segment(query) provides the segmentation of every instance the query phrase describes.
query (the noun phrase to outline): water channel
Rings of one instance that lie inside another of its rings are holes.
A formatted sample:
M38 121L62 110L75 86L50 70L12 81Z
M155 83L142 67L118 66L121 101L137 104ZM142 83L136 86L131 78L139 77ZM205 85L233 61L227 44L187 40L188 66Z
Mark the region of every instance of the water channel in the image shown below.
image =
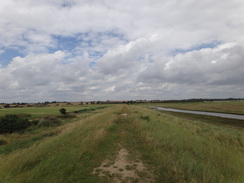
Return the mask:
M208 112L200 111L185 110L177 109L169 108L161 107L151 106L154 108L158 110L160 110L174 112L188 113L193 114L205 115L214 116L225 118L229 118L233 119L244 120L244 115L231 114L223 113Z

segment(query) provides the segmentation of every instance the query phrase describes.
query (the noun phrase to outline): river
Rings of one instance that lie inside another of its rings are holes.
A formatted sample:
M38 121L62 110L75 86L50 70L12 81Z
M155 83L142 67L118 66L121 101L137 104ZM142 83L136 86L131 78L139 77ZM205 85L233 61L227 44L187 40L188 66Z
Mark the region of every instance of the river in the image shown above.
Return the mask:
M161 107L151 106L154 108L158 110L168 111L175 112L187 113L194 114L207 115L211 116L215 116L225 118L229 118L233 119L244 120L244 115L231 114L223 113L210 112L200 111L185 110L177 109L169 108Z

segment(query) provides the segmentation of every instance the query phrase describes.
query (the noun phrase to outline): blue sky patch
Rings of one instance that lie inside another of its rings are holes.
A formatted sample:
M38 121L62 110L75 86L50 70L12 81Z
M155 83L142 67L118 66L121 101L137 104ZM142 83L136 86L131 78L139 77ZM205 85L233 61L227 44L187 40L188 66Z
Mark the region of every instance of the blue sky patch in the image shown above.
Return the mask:
M91 50L87 53L89 53L89 57L93 59L97 59L102 57L104 54L105 53L97 51Z
M152 55L142 55L140 56L135 60L140 62L146 60L147 62L152 63L154 62L154 58L153 60Z
M192 47L188 49L176 49L170 52L170 55L174 56L178 54L183 54L189 52L196 51L194 50L199 50L207 48L214 48L220 44L222 43L219 41L215 41L213 42L200 44Z
M95 61L93 61L89 63L88 66L91 67L92 67L98 63Z
M61 5L61 7L66 8L70 8L75 4L72 2L68 1L64 1Z
M47 47L48 51L48 53L53 53L60 50L65 51L67 51L71 53L70 57L71 57L84 54L86 51L89 55L89 58L92 60L90 65L92 66L96 64L96 61L104 55L109 47L113 46L113 43L117 43L112 41L111 40L111 45L106 45L106 41L104 47L98 45L104 45L103 41L106 40L112 39L122 40L126 42L125 35L122 34L115 30L111 30L113 31L97 32L85 32L69 36L54 35L52 36L55 41L56 42L55 47ZM25 57L28 52L25 47L23 47L17 46L19 47L1 49L3 51L0 55L0 64L5 67L6 66L10 63L13 58L18 56L23 57ZM23 41L27 41L29 40L25 40Z
M11 62L13 58L20 56L20 57L24 57L24 54L23 54L16 49L12 48L7 48L9 49L3 49L4 52L1 54L0 55L0 64L5 67L6 66Z
M78 47L80 43L80 39L79 41L75 36L66 36L68 37L60 36L54 36L55 40L56 38L57 43L57 47L55 48L56 52L58 50L66 50L70 51L77 47L77 45Z

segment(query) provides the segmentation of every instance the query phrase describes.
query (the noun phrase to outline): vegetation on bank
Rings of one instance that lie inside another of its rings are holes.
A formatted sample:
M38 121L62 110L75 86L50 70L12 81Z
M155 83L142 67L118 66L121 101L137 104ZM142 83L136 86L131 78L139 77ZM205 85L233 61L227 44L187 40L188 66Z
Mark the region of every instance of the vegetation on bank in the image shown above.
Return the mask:
M206 123L207 123L218 126L230 128L244 131L244 122L243 120L227 118L218 117L205 115L192 114L186 113L177 112L163 111L159 111L162 113L171 115L176 117L185 119L189 120L193 122L196 121L200 121Z
M140 116L148 116L150 120L137 120L133 122L134 126L133 131L135 136L139 136L132 142L131 146L138 147L143 154L146 160L152 163L156 173L158 176L158 182L164 182L166 179L169 182L242 182L244 179L244 171L242 168L244 161L244 134L240 131L222 127L218 127L205 123L200 120L196 121L189 120L161 113L157 111L135 109L134 114L137 118Z
M89 106L89 105L87 106L61 106L43 107L34 107L16 108L6 108L0 109L0 117L4 116L7 114L16 114L23 117L27 117L29 119L43 118L43 117L59 115L60 113L59 109L61 108L65 108L67 113L84 110L84 111L89 110L95 110L105 106L95 105Z
M58 114L60 115L54 115L46 116L50 113L43 113L44 117L40 118L32 119L27 119L28 117L30 118L31 114L26 115L20 114L7 114L0 118L0 154L8 154L16 150L18 150L32 146L32 145L52 136L55 136L59 134L61 129L67 124L75 122L81 118L85 119L99 112L99 109L105 108L108 106L91 107L89 106L85 108L80 108L78 109L86 112L81 113L77 114L76 111L70 112L64 115ZM43 109L43 111L47 111L47 109ZM58 107L56 110L59 111ZM79 108L75 108L76 110Z
M14 114L7 114L7 115L1 118L0 119L0 133L11 133L17 131L18 131L28 128L30 125L29 121L27 119L19 117L18 115Z
M243 100L241 101L222 101L204 102L198 102L172 103L165 103L155 104L155 106L159 106L171 108L180 109L201 111L214 112L226 113L235 114L244 114L244 102Z
M77 116L76 120L63 126L52 128L52 131L57 134L43 139L37 143L33 143L31 146L15 150L8 154L1 156L0 171L0 182L36 182L34 183L43 182L59 182L99 182L97 177L89 177L89 173L91 171L91 165L95 163L100 157L95 155L98 150L105 156L108 148L99 143L103 138L107 132L106 128L110 126L114 119L110 112L105 112L102 114L93 112L91 113L82 113ZM43 135L46 132L42 131ZM35 136L36 133L32 135Z
M85 112L77 113L76 118L57 127L45 128L47 130L25 132L22 137L29 135L26 139L32 139L34 142L27 146L21 148L17 148L8 153L2 153L0 156L0 182L12 183L53 183L80 182L84 183L105 182L113 182L114 178L118 179L125 182L119 175L111 175L105 172L106 176L100 177L96 174L92 174L93 170L101 165L104 159L110 159L111 162L115 161L116 155L120 146L128 150L130 158L135 160L139 157L146 167L150 170L155 182L182 182L200 182L204 183L217 182L244 182L244 172L243 168L244 160L244 136L243 132L238 130L214 125L205 122L200 119L192 120L163 113L135 105L114 105L110 108L103 108L97 113L93 112L89 113ZM137 172L140 179L127 178L127 182L142 182L146 179L146 175L141 172ZM38 141L34 141L34 137L43 139ZM6 145L0 145L1 148ZM128 167L129 170L134 167Z

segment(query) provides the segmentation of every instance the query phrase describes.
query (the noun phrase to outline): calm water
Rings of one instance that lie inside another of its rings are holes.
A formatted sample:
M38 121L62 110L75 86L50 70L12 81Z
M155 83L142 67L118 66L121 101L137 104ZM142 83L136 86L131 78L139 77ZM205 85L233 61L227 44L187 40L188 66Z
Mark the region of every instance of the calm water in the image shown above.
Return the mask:
M160 107L154 107L156 106L152 107L158 110L168 111L175 112L180 112L184 113L197 114L204 115L215 116L219 117L228 118L235 119L244 120L244 115L237 115L233 114L221 113L209 112L199 111L183 110L170 108Z

